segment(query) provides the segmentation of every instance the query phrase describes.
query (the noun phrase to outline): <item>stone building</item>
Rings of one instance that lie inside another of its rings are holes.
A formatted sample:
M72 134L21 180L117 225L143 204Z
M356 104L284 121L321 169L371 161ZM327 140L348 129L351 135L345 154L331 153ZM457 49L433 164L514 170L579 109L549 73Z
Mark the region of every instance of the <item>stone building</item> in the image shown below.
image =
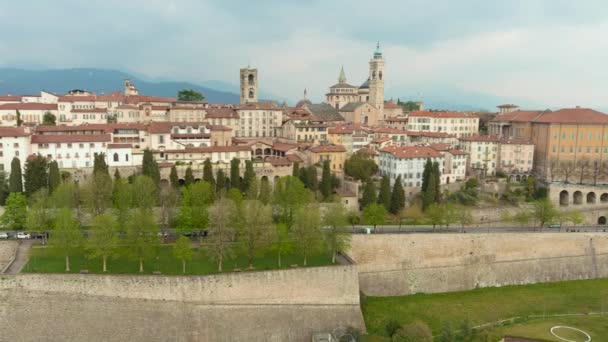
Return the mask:
M256 68L251 68L249 67L240 69L240 104L254 103L258 103L258 72Z

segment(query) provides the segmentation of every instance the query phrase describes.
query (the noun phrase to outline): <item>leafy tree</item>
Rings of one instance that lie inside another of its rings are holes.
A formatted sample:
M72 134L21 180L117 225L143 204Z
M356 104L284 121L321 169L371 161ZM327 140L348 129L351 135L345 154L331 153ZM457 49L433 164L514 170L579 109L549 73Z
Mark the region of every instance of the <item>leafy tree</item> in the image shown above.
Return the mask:
M230 167L230 187L233 188L237 189L241 189L240 178L240 172L239 168L240 164L240 160L237 158L235 158L231 160Z
M7 198L10 192L9 189L9 185L7 177L7 173L4 171L0 171L0 205L4 205Z
M9 178L9 192L23 192L23 182L21 166L19 158L13 157L11 164L11 172Z
M553 221L558 216L558 212L551 201L548 199L540 199L533 202L532 209L532 217L539 223L539 227L542 229L546 223Z
M440 205L436 203L431 203L425 212L426 215L428 219L433 226L433 230L435 229L437 225L441 225L444 223L445 217L445 213L444 208Z
M108 173L103 171L98 171L89 178L82 189L82 200L86 208L94 215L99 215L101 214L111 207L113 187L112 186L112 179Z
M294 223L291 232L294 243L295 250L301 255L303 256L303 265L307 267L308 256L321 252L323 248L323 237L321 229L321 220L318 207L310 207L304 208L302 207L297 210L294 217Z
M162 186L159 193L160 219L160 223L162 228L166 230L172 226L175 220L176 214L176 208L179 196L179 195L176 189L170 186Z
M404 326L395 333L392 337L392 342L432 342L433 338L432 333L430 329L424 322L420 321L416 321Z
M457 222L461 225L462 230L464 230L465 226L473 224L474 220L471 211L468 207L460 205L455 208Z
M160 171L157 163L153 156L151 149L146 148L144 151L142 165L142 175L150 177L156 187L158 187L160 182Z
M277 255L278 267L281 268L282 266L282 256L293 252L294 248L294 245L289 233L288 227L285 223L280 223L275 225L275 232L274 232L272 249Z
M222 197L213 204L209 209L209 236L207 239L207 251L210 257L218 263L218 272L222 272L224 259L232 257L233 251L233 241L235 234L234 223L237 218L237 210L234 202L226 198Z
M61 253L65 259L65 272L70 272L70 256L80 250L83 240L83 236L78 221L73 217L72 210L68 208L63 208L59 210L55 219L53 232L49 240L50 246L55 250Z
M245 192L245 197L246 199L255 200L259 199L260 183L260 182L257 177L253 177L249 183L248 189L246 193Z
M95 153L94 158L93 174L102 173L109 175L109 168L105 160L105 153Z
M247 194L251 186L252 182L254 182L255 176L255 172L253 166L253 162L250 160L246 160L245 163L245 170L243 178L243 181L241 185L242 191Z
M33 194L31 201L32 203L27 211L25 226L28 230L35 231L39 230L42 231L47 229L52 226L53 220L53 215L51 199L47 190L44 188Z
M331 197L333 188L332 185L332 176L330 168L329 160L325 160L323 163L322 170L322 176L320 186L321 196L322 194L323 199L327 201Z
M113 190L112 199L113 206L117 217L117 221L121 224L125 224L128 220L129 215L130 211L133 206L133 198L132 189L133 185L129 183L126 179L120 179L115 182Z
M272 191L269 179L263 176L260 182L260 188L258 198L263 204L270 204L270 203L272 199Z
M443 222L448 228L451 224L455 223L459 223L459 214L458 209L460 208L456 205L452 203L448 202L449 203L442 204L441 207L443 210Z
M471 321L467 319L466 319L461 323L460 328L460 330L457 338L461 341L466 342L472 341L475 336L475 330L473 329Z
M102 262L102 271L107 273L107 259L115 255L119 241L116 232L118 229L118 223L115 216L108 212L97 215L92 220L89 229L89 235L86 241L86 248L92 258L100 258Z
M203 230L208 226L209 221L207 207L214 201L214 193L209 183L201 181L185 187L182 193L177 220L180 228L183 232L189 232Z
M584 215L578 210L573 210L569 212L569 214L568 221L572 223L574 226L584 223L585 219Z
M401 176L398 176L394 184L390 202L390 212L394 214L398 214L405 206L405 195L403 187L401 181Z
M305 187L309 188L308 185L308 168L304 167L300 167L302 168L299 168L299 173L298 177L300 180L305 186Z
M306 180L305 184L307 188L314 192L318 189L318 181L317 170L316 166L312 165L311 165L307 168L306 173Z
M365 208L370 205L374 203L376 203L376 189L375 185L371 179L368 179L364 185L362 197L360 201L361 208Z
M243 222L238 233L238 238L241 244L242 249L248 260L249 268L253 269L253 261L255 257L261 255L266 249L271 241L272 235L272 207L268 205L264 205L260 200L248 200L243 202L242 213Z
M61 182L60 174L58 166L58 164L56 161L52 161L49 165L49 177L48 184L49 192L52 192L51 193L58 187Z
M138 208L143 208L150 209L154 207L156 203L156 186L153 180L149 177L144 175L140 175L135 177L131 188L132 198L132 203L133 207Z
M358 210L352 210L354 211L350 211L347 216L347 219L352 228L353 232L355 227L354 226L359 224L361 221L361 219L360 214Z
M56 116L50 112L47 111L43 116L43 121L41 125L46 126L55 126L56 124Z
M336 255L348 249L350 245L351 235L347 226L348 222L347 211L341 203L333 204L329 207L328 207L323 219L325 226L324 230L327 242L332 255L332 263L336 263Z
M27 214L27 201L24 195L18 192L14 192L9 194L4 207L4 212L1 217L1 221L3 225L7 228L11 230L20 230L24 228L26 222Z
M16 124L19 128L22 125L23 121L21 117L21 114L19 110L17 108L16 113Z
M221 193L222 191L226 191L228 185L227 182L224 171L220 168L217 172L216 177L217 184L216 185L216 191L217 193Z
M191 260L193 256L193 252L190 239L188 237L181 235L174 244L173 249L173 253L174 257L182 261L182 273L185 274L186 272L186 262Z
M128 246L127 253L131 259L138 261L139 265L139 272L144 272L144 260L152 256L154 253L158 243L158 235L159 231L154 214L151 209L143 207L139 207L130 215L126 225L126 242Z
M51 195L51 203L54 208L68 208L73 209L79 206L80 197L79 190L76 184L72 182L66 182L59 185Z
M378 225L383 225L387 214L386 210L383 206L376 203L372 203L363 209L363 221L365 224L369 224L374 226L374 232Z
M292 176L295 177L299 177L300 174L299 169L299 162L295 161L294 163L293 161Z
M289 230L293 223L294 213L308 202L310 196L303 183L299 179L292 176L287 176L281 178L275 182L274 193L274 203L278 217L277 220L280 223L285 223L288 227Z
M211 161L209 158L206 158L204 162L203 171L203 180L211 185L214 190L215 188L215 180L213 174L213 169Z
M183 89L178 91L178 101L201 101L205 100L205 96L201 93L193 89Z
M531 213L527 210L521 210L513 216L513 221L521 225L522 226L524 226L528 224L531 218Z
M390 179L387 175L383 176L380 184L380 188L378 196L378 204L380 204L384 206L387 211L391 209L391 192Z
M46 160L43 156L39 155L35 155L27 159L25 166L25 173L24 178L25 182L24 187L26 196L30 197L34 193L42 188L47 186L48 175L47 173L48 165Z
M372 176L378 172L378 167L374 161L370 157L365 154L361 153L354 153L350 158L345 161L344 168L345 172L348 176L352 177L356 180L367 181Z
M179 180L177 172L176 167L175 165L172 165L170 170L170 174L169 178L170 184L173 188L178 188L179 186Z
M195 183L195 179L193 173L193 171L191 167L187 167L187 168L185 172L184 185L187 186L188 186Z

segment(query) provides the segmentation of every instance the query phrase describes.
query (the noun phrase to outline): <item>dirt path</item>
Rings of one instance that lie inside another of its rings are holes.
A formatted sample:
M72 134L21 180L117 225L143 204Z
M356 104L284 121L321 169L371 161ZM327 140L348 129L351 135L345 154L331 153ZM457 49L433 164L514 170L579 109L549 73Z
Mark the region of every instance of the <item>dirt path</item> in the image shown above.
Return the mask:
M31 248L33 241L31 240L22 240L18 246L16 256L14 261L9 268L4 272L7 274L15 274L19 273L28 261L29 257L29 252Z

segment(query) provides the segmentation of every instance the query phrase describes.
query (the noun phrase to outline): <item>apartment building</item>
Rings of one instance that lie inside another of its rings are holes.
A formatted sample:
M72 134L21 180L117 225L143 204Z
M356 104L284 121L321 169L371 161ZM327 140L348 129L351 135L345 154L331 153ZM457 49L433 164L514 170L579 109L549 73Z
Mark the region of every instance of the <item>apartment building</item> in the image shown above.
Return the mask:
M472 113L460 112L444 112L422 111L413 111L408 116L408 120L407 129L412 131L440 132L455 135L457 138L477 135L479 131L479 117Z
M257 103L248 103L236 106L235 110L240 120L239 128L234 136L244 138L277 137L283 121L283 110L272 103L266 102L261 102Z

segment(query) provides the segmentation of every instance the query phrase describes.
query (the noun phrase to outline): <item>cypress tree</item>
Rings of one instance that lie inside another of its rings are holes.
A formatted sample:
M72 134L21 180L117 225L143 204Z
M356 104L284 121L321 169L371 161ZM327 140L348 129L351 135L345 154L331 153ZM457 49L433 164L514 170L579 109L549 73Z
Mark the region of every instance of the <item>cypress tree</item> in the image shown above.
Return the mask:
M23 120L22 120L20 111L17 108L16 113L16 122L17 126L21 126L23 122Z
M93 174L97 174L99 172L104 172L104 173L109 175L109 169L107 164L105 160L105 154L103 153L95 153L94 158Z
M215 188L215 180L213 176L213 169L212 164L209 158L208 158L204 160L203 173L203 180L208 183L212 185L212 188Z
M307 178L308 186L309 189L314 192L318 189L318 184L317 171L316 166L313 165L309 166L307 171L306 174Z
M433 165L432 172L432 176L435 180L435 186L436 184L434 195L434 201L437 202L441 200L440 175L439 165L438 162L434 162Z
M308 188L308 181L309 181L307 173L308 173L308 168L304 167L300 168L299 169L299 173L298 177L303 184Z
M191 167L188 167L186 170L185 174L184 183L185 186L188 186L194 183L195 181Z
M119 181L121 179L121 175L118 168L116 168L115 171L114 175L114 179L115 181Z
M264 204L269 204L271 200L272 194L270 183L267 177L262 177L260 183L259 200Z
M228 185L226 177L223 170L219 169L217 172L216 177L216 192L219 193L226 190Z
M382 177L378 198L378 204L380 204L384 206L387 211L390 210L391 206L391 195L390 178L386 175Z
M332 193L332 175L330 169L330 165L328 160L325 160L323 163L321 183L320 184L320 190L324 200L328 200L330 197Z
M58 187L61 182L60 174L58 166L58 164L56 161L52 161L49 165L49 178L48 183L49 193L51 193Z
M24 190L25 194L29 197L37 191L47 186L48 178L48 164L46 158L40 155L36 155L27 159L25 166L24 181Z
M299 162L295 161L296 162L293 162L292 176L297 177L301 176L300 175L299 166Z
M170 183L173 188L178 188L179 186L179 180L176 168L175 164L174 166L173 164L170 171L170 175L169 177Z
M390 201L390 211L392 214L396 214L400 212L405 206L405 195L403 187L401 181L401 176L398 176L394 184L394 185Z
M154 159L151 149L146 148L144 151L142 165L142 174L147 176L151 178L154 182L158 188L160 181L160 173L159 168L157 163Z
M240 170L239 167L240 163L240 159L235 158L231 160L230 169L230 187L233 188L241 190L240 174Z
M436 183L436 178L432 176L432 171L431 173L431 177L429 177L429 180L426 191L422 194L423 203L423 207L424 209L428 208L431 204L435 203L436 190L438 186L437 181Z
M246 162L245 160L245 170L242 185L241 183L242 189L242 191L246 193L248 192L255 178L255 172L253 167L253 163L251 160L247 160Z
M361 208L364 208L371 204L376 202L376 189L375 185L371 179L368 179L365 183L361 200L360 199Z
M19 158L14 157L11 163L11 171L9 179L9 192L23 192L23 182L21 166Z
M432 163L430 159L427 159L424 168L422 176L422 180L421 191L423 193L425 193L428 186L429 178L430 175L432 170Z

